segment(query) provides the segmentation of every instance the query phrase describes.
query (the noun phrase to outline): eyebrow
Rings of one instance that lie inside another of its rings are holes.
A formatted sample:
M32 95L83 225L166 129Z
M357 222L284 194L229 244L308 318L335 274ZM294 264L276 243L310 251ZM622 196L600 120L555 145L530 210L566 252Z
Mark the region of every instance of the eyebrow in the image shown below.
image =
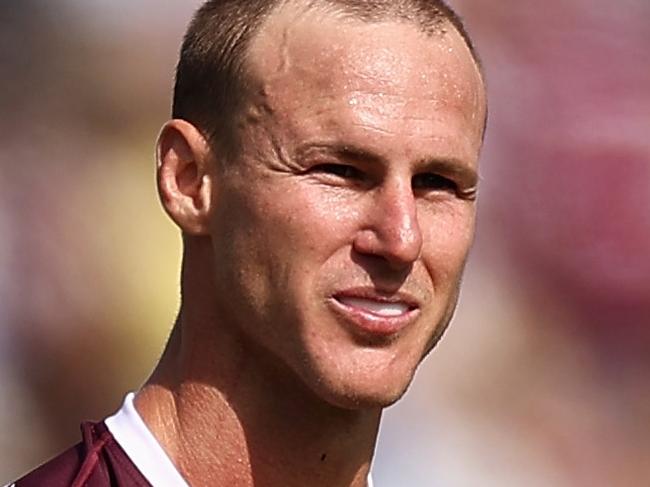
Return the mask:
M299 148L296 152L299 157L306 157L312 152L323 152L334 155L342 159L358 162L364 162L378 165L383 164L387 164L385 158L359 147L346 144L331 143L317 143L315 144L308 144Z
M479 182L479 176L477 171L461 160L453 157L447 158L425 158L419 159L414 163L419 172L422 171L438 173L462 181L464 186L468 188L475 188ZM384 165L388 167L389 163L387 159L377 154L360 147L347 144L316 143L299 147L295 154L299 157L304 157L308 156L310 152L323 152L331 154L341 159L349 161L369 163L375 165Z

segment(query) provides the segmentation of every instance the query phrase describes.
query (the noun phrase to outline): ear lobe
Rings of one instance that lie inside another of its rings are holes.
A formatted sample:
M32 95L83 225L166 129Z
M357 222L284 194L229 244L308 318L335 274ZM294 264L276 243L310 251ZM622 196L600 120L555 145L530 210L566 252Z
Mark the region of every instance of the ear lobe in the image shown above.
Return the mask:
M204 235L208 233L214 173L209 144L195 126L183 120L171 120L164 125L159 136L157 146L157 181L159 194L163 208L184 233L191 235Z

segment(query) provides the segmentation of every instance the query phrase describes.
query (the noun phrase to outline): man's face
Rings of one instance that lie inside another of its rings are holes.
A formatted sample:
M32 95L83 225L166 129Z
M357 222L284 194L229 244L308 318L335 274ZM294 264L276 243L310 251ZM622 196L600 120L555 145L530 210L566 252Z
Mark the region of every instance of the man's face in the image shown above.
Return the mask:
M237 160L218 168L211 231L216 264L217 306L221 317L244 335L269 362L291 373L329 403L351 408L388 405L398 399L407 387L419 362L439 338L455 308L461 274L473 235L475 208L473 198L485 103L482 81L465 44L453 29L429 37L407 23L368 24L317 13L284 13L275 14L252 43L248 67L255 82L250 100L239 121L241 148Z

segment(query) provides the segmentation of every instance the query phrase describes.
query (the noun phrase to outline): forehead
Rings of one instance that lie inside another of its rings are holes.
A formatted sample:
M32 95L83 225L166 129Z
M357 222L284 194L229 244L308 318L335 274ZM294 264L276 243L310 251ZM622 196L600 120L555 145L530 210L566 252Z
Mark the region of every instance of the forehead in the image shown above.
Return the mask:
M253 41L249 53L248 68L258 91L270 108L289 111L294 115L308 117L319 111L354 114L357 118L382 119L382 123L399 122L403 131L413 133L422 128L422 124L403 124L406 119L417 121L429 120L435 122L436 117L444 118L448 129L462 133L472 140L480 139L485 113L485 95L480 73L463 38L450 24L441 24L441 28L427 35L414 25L405 21L390 21L371 23L317 10L300 10L286 8L273 14ZM450 126L457 122L466 124L462 127Z
M439 80L432 76L430 67L434 66L447 85L455 84L461 90L476 81L480 75L467 46L461 36L450 23L445 22L428 34L424 33L414 24L403 21L366 22L338 14L317 9L298 9L288 4L270 16L252 42L248 58L249 66L255 74L267 79L289 73L290 68L323 73L323 80L328 79L333 68L383 81L388 85L402 84L416 71L422 74L421 80L439 84Z

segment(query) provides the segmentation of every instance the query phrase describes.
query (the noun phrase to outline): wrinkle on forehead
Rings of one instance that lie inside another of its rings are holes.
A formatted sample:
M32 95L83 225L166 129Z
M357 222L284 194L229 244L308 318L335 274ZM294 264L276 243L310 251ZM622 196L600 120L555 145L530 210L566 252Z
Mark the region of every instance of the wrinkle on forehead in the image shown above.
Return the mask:
M459 65L464 63L461 59L471 54L465 42L452 24L445 20L435 36L425 33L416 25L408 21L399 19L376 22L369 22L339 14L331 9L314 6L296 5L292 2L286 2L264 22L253 42L249 54L249 61L260 63L266 75L273 72L278 76L285 74L292 66L295 59L306 53L311 56L313 47L319 45L318 39L324 35L331 35L326 46L321 45L321 51L317 59L322 62L320 68L325 69L337 61L348 67L364 66L364 74L375 79L384 78L388 83L394 75L396 66L405 67L405 63L401 63L403 52L410 49L409 41L413 36L406 32L416 32L426 41L430 51L436 51L441 55L445 51L460 60ZM363 41L367 36L382 37L390 41L391 49L378 50ZM349 47L351 38L355 37L355 30L358 49L352 50L350 55ZM477 76L482 76L472 59L471 66ZM450 38L457 38L461 41L455 45ZM341 30L342 25L357 28Z
M398 118L424 118L427 110L434 112L442 108L457 110L481 132L485 111L485 94L481 75L461 35L453 27L434 37L420 31L417 26L401 21L369 23L357 19L341 18L329 12L310 9L286 8L273 14L262 27L251 45L248 62L251 77L256 87L254 104L261 104L271 111L294 102L294 108L311 110L310 114L321 113L332 107L339 109L354 108L356 112ZM297 107L301 91L308 91L313 95L309 99L309 107ZM340 25L352 27L343 30Z

